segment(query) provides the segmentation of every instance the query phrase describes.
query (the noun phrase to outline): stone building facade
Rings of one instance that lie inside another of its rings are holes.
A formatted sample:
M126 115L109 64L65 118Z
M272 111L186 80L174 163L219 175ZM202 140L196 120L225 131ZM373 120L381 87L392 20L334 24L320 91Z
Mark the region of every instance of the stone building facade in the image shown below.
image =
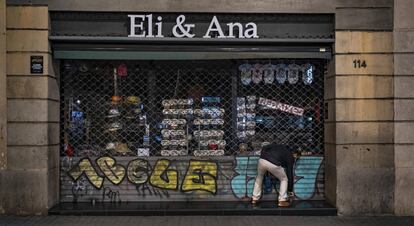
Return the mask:
M412 13L414 2L410 0L286 0L260 1L174 1L156 0L139 4L134 1L94 1L0 0L0 193L0 214L45 214L50 207L59 202L60 105L59 84L59 65L53 54L49 38L51 27L49 12L58 11L127 12L270 13L334 14L335 18L335 41L325 80L324 99L328 114L325 119L325 199L336 206L340 215L390 214L401 215L414 215L414 189L414 92L411 87L414 83L414 17ZM44 73L34 75L30 73L30 57L34 54L44 56ZM356 67L353 62L356 58L367 61L366 67Z

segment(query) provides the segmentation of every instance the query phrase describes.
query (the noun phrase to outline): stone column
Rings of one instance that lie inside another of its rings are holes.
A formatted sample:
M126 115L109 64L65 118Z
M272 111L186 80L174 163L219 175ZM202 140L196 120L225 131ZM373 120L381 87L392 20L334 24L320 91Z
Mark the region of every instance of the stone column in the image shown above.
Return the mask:
M325 99L328 103L329 116L326 125L327 192L328 200L335 200L340 215L384 214L393 212L394 192L394 152L393 145L394 141L393 110L393 76L392 13L393 1L340 1L336 10L336 38L334 58L334 68L326 80L327 88Z
M6 87L6 0L0 0L0 171L6 169L7 165L7 138L6 134L7 128L7 111L6 106L7 108Z
M0 214L4 214L5 210L3 206L4 205L2 199L4 193L3 180L3 173L7 168L7 111L6 82L6 0L0 0Z
M48 39L49 31L49 23L48 8L44 6L29 6L7 6L7 124L7 170L2 172L2 186L3 190L2 205L6 213L19 214L45 214L50 207L57 202L59 181L58 174L59 140L59 93L57 80L52 65L51 52ZM43 56L44 66L43 74L32 74L30 70L30 56Z
M414 12L414 1L410 0L394 0L394 7L394 78L395 102L394 106L395 114L395 172L395 215L414 215L414 119Z

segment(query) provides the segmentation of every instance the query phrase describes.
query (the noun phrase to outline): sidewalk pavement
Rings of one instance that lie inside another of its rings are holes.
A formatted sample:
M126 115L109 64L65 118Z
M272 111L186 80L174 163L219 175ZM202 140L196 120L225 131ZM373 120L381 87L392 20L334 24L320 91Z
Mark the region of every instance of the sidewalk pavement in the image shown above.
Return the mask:
M115 226L134 225L145 226L149 225L154 226L209 226L207 225L218 226L222 225L229 226L245 226L249 225L260 226L280 225L289 226L299 226L303 225L312 226L325 226L340 225L355 226L359 225L392 226L414 226L414 217L398 217L392 216L370 217L331 217L323 216L313 217L291 216L146 216L56 216L34 216L28 217L0 216L0 226L30 225L53 226L51 225L62 226L72 225L81 226Z

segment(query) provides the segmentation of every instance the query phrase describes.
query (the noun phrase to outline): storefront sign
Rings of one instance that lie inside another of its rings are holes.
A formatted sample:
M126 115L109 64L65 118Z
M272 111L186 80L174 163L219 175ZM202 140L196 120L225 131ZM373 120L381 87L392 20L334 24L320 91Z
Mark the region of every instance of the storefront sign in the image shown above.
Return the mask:
M43 74L43 56L31 56L30 61L30 68L31 74Z
M304 112L304 109L302 108L296 107L278 102L273 100L263 98L259 98L258 104L266 107L272 109L274 109L289 113L300 116L302 116Z
M205 32L202 38L212 38L212 36L219 38L260 38L257 34L257 27L256 23L251 22L244 24L237 22L226 23L227 29L223 29L223 25L219 21L217 17L213 16L209 24L208 28ZM130 32L128 37L147 38L160 38L164 37L163 32L163 24L161 16L154 18L152 14L146 15L127 15L130 19ZM184 14L177 16L175 24L172 28L172 33L175 38L194 38L195 36L194 29L197 24L190 23L186 23L186 18ZM227 30L227 33L223 32Z

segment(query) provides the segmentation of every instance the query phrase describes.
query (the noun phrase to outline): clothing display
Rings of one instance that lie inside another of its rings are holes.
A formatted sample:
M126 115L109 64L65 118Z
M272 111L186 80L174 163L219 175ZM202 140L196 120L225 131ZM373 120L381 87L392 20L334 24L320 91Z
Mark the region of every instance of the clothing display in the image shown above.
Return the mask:
M69 78L64 84L72 87L73 91L68 95L76 95L67 101L78 108L65 110L65 114L71 114L70 121L65 121L67 129L65 145L73 147L68 155L75 155L81 153L99 153L96 155L135 156L145 157L152 156L219 156L230 155L259 156L265 145L280 140L306 155L314 155L323 153L323 129L322 110L323 94L317 90L323 86L323 76L318 76L321 72L318 62L299 59L253 59L249 60L198 61L190 62L184 61L112 62L114 63L79 61L78 66L71 66L71 73L76 75ZM79 70L78 76L75 69Z

